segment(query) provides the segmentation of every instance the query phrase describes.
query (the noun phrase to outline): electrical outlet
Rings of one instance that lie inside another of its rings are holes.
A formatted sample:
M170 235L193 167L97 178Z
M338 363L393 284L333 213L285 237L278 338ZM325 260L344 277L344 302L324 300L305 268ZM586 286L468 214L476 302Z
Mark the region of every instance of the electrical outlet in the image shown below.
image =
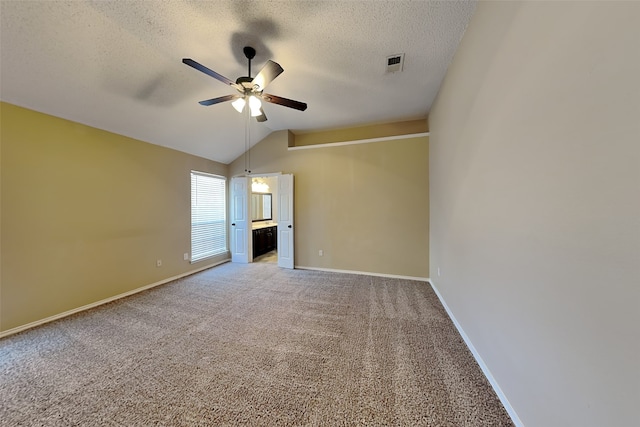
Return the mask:
M437 276L439 277L441 276L440 267L438 267L437 270Z
M323 256L323 250L319 250L319 256Z
M159 258L156 262L156 266L159 267L163 266L162 265L162 260L160 259Z
M184 253L184 258L182 259L186 260L189 260L189 255L188 253Z

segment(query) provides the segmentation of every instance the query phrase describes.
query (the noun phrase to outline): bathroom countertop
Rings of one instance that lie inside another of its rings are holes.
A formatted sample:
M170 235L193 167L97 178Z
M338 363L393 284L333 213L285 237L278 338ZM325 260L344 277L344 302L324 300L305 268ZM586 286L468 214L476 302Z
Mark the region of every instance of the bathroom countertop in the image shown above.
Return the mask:
M260 229L268 227L277 226L277 223L275 222L269 221L261 222L256 222L252 223L252 228L253 230Z

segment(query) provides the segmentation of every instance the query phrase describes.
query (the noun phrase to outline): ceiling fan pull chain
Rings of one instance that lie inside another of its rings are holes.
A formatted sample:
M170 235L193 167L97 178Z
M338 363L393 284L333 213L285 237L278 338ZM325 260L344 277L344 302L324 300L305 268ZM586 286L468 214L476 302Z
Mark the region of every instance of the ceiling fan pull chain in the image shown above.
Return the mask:
M244 124L245 124L244 129L245 142L244 146L245 146L244 158L245 166L245 173L248 173L248 166L247 149L248 129L247 125L246 114L247 114L245 109L245 118L243 118Z
M250 110L247 108L245 111L245 151L244 155L245 161L245 172L249 174L251 173L250 166Z
M247 145L248 165L248 169L249 169L248 173L251 173L251 156L250 152L251 148L251 114L250 109L247 109L247 118L246 120L248 132Z

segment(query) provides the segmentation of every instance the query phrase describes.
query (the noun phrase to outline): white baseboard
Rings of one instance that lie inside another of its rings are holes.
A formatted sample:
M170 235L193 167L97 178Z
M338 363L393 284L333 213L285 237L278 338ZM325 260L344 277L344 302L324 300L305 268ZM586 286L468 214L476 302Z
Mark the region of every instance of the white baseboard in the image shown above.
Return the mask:
M516 427L524 427L524 425L511 405L495 379L468 337L449 308L433 281L429 280L431 286L463 339L465 343L471 352L482 371L490 383L496 394L503 405Z
M320 271L351 274L363 275L392 278L411 280L426 282L429 282L429 278L409 276L387 274L368 272L349 270L332 269L324 268L311 267L305 266L295 265L294 269L309 270Z
M226 259L209 265L156 282L124 293L70 310L36 321L7 330L0 332L0 339L29 329L63 318L113 301L114 301L170 282L199 272L216 266L230 261L230 259Z

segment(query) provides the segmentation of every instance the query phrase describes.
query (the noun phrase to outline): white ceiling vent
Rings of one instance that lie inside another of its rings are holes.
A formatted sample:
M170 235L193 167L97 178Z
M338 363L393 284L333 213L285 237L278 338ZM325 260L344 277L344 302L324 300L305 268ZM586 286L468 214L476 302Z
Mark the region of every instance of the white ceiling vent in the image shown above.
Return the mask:
M387 63L386 72L389 73L401 71L403 70L404 57L404 53L393 55L387 57Z

